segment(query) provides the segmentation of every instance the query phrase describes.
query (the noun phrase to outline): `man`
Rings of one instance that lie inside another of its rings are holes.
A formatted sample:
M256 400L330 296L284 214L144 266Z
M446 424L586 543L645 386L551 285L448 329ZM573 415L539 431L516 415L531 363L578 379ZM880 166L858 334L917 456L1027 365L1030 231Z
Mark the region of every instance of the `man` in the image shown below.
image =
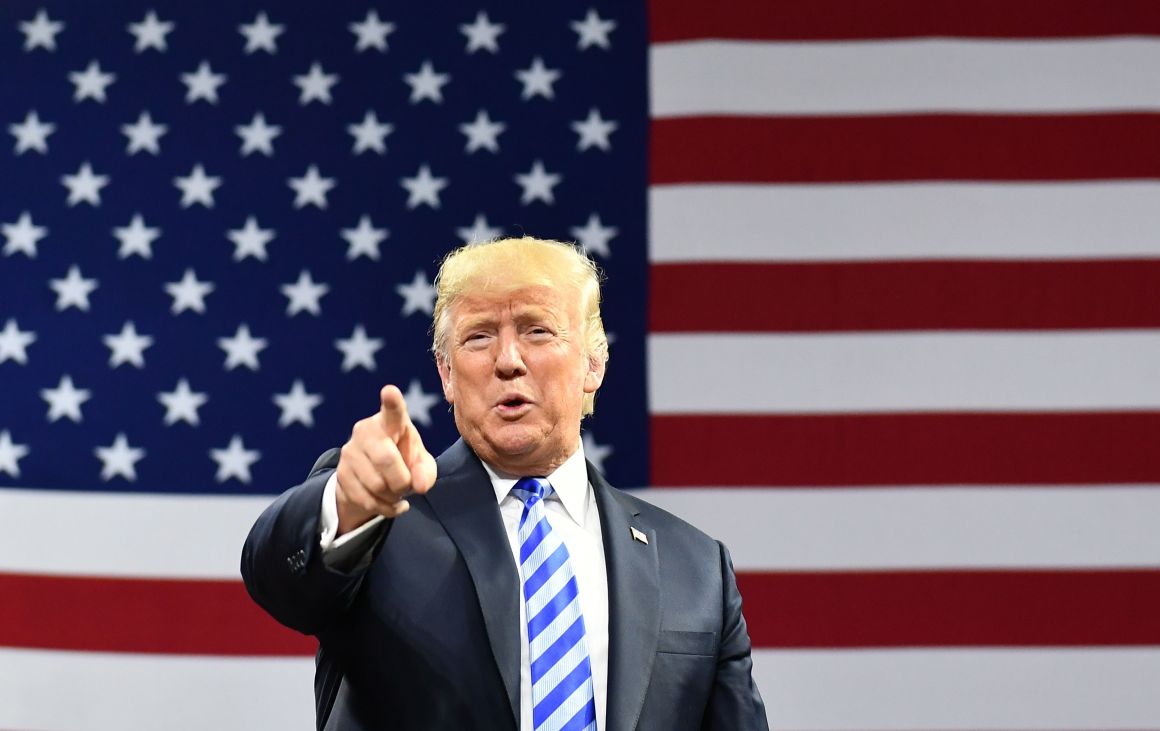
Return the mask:
M599 312L599 273L585 254L568 244L524 238L469 245L449 255L438 272L433 345L439 374L461 439L436 460L428 453L396 387L382 388L379 412L355 424L347 444L320 457L306 482L282 495L258 519L243 550L242 569L250 595L280 622L320 638L315 687L318 729L432 729L654 731L767 729L764 706L751 677L750 643L728 554L724 547L675 517L615 489L583 458L580 427L606 372L607 342Z

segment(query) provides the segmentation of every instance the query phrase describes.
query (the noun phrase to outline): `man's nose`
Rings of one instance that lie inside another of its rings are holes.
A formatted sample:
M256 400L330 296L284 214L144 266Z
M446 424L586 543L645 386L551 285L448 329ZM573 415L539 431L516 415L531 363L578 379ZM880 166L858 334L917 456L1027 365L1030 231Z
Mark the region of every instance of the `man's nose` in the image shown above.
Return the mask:
M498 373L505 377L511 377L517 375L521 375L527 371L523 360L518 337L515 333L501 333L498 339L498 351L495 366Z

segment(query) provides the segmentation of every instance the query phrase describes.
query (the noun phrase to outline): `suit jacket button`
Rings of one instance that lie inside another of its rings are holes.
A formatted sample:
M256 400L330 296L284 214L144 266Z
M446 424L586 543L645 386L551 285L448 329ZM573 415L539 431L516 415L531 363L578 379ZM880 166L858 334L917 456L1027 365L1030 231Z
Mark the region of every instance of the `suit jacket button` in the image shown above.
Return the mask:
M300 549L286 558L288 567L293 574L300 575L304 573L306 565L305 553L304 549Z

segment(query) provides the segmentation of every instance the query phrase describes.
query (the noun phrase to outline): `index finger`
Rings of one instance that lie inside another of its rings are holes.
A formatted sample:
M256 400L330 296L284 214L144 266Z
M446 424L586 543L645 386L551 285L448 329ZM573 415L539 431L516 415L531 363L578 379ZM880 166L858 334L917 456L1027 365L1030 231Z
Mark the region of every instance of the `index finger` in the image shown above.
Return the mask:
M385 385L380 392L380 413L387 436L397 443L406 433L411 423L404 398L400 390L395 385Z

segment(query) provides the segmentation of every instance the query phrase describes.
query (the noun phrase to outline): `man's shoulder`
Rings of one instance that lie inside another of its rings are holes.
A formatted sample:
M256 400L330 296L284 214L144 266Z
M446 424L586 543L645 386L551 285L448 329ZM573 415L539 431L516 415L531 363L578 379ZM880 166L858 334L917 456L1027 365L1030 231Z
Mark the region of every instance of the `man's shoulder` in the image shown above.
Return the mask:
M651 527L662 535L666 535L669 539L676 538L685 543L690 543L706 550L717 550L718 542L699 528L680 517L648 501L647 496L648 490L627 490L616 488L606 484L605 487L612 492L622 505L639 515L641 522Z

